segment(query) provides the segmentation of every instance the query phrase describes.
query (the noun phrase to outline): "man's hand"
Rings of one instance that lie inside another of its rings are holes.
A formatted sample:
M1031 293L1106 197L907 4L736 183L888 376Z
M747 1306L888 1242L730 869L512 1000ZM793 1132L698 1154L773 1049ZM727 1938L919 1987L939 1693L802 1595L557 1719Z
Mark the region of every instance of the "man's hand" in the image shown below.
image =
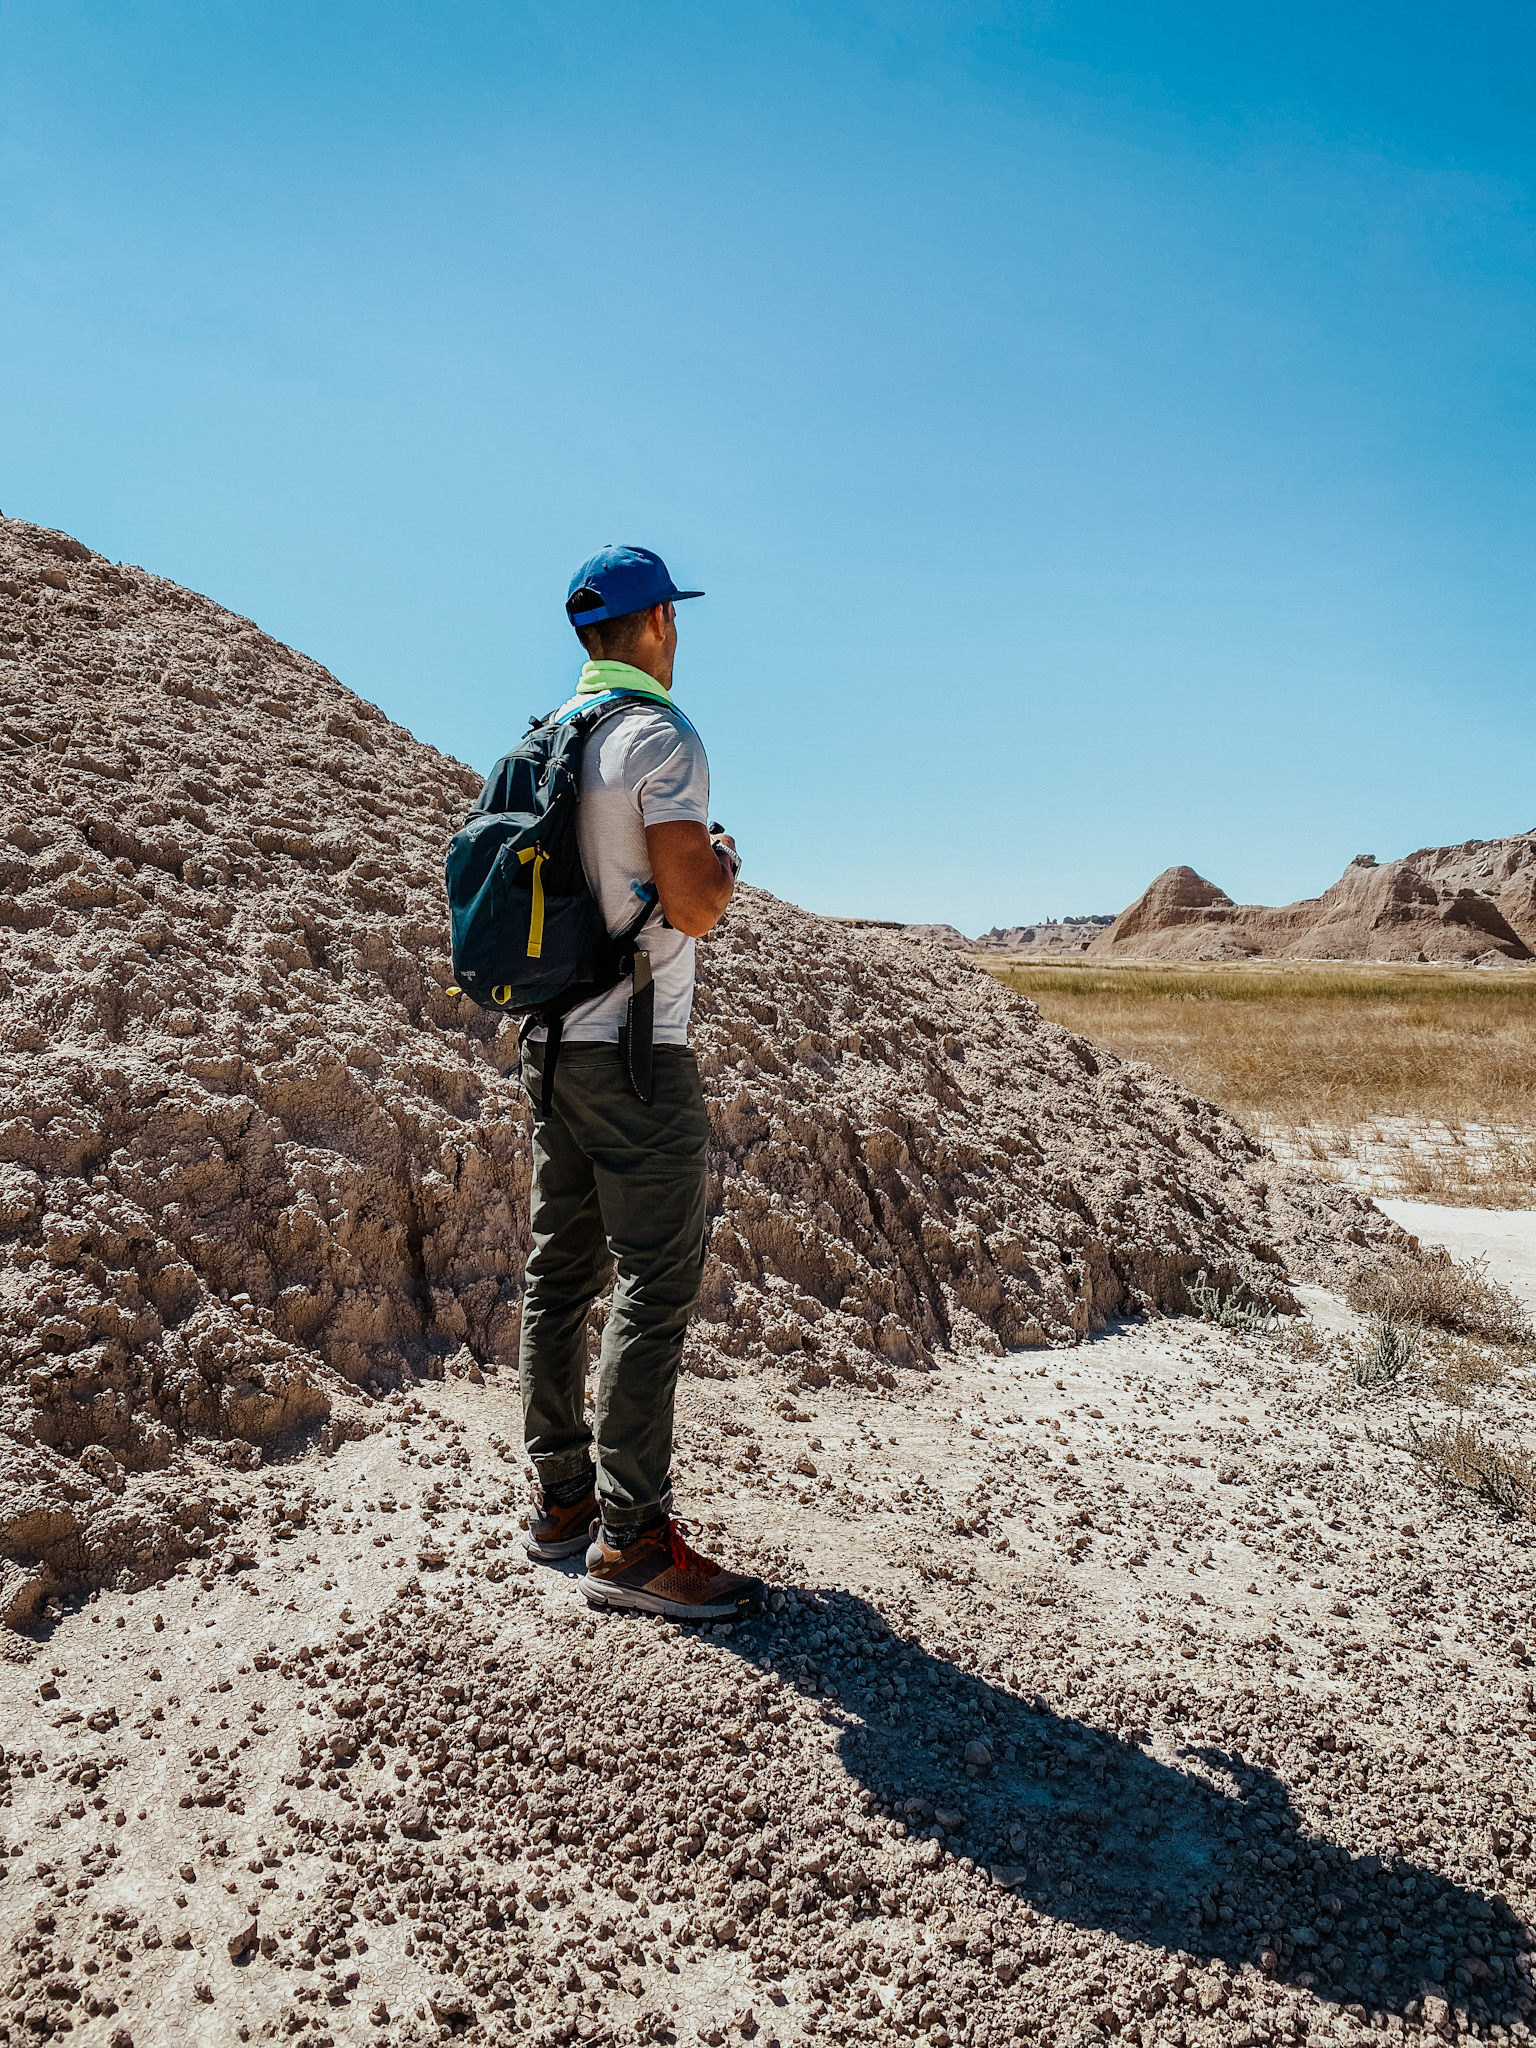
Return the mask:
M645 827L647 851L664 916L673 927L687 936L701 937L714 928L730 902L736 880L730 863L716 851L716 844L734 851L734 839L723 833L713 840L703 824L686 821L674 821Z

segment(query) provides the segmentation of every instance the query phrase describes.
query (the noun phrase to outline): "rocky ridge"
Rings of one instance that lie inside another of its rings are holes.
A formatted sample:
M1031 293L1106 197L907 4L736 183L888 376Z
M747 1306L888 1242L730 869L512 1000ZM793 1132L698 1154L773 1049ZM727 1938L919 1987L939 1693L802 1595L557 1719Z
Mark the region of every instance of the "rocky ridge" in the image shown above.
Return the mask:
M1006 928L994 927L974 941L973 951L984 952L1045 954L1083 952L1115 921L1109 916L1093 915L1043 921L1031 925Z
M994 927L973 941L949 924L913 924L899 927L907 938L929 942L954 951L973 953L1075 953L1083 951L1115 920L1107 916L1090 916L1047 921L1008 928Z

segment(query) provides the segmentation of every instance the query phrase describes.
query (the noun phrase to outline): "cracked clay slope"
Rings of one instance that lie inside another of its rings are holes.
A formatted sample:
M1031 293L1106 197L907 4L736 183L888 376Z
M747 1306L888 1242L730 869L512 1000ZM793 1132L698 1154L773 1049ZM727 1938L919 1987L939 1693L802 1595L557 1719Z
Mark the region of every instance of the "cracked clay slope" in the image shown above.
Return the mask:
M526 1229L529 1144L512 1028L450 996L439 862L480 778L391 723L320 668L209 601L58 534L0 520L0 1246L0 1417L0 1615L26 1616L55 1585L127 1583L184 1556L206 1536L208 1456L239 1463L318 1429L332 1442L361 1425L369 1397L462 1351L484 1366L513 1360ZM1121 1064L1041 1019L1033 1006L938 950L838 927L747 889L701 954L697 1044L713 1117L710 1259L689 1362L706 1375L776 1370L875 1388L953 1344L1064 1345L1139 1307L1180 1308L1195 1270L1286 1305L1289 1278L1327 1278L1353 1248L1396 1235L1379 1213L1333 1186L1285 1176L1230 1119L1149 1070Z

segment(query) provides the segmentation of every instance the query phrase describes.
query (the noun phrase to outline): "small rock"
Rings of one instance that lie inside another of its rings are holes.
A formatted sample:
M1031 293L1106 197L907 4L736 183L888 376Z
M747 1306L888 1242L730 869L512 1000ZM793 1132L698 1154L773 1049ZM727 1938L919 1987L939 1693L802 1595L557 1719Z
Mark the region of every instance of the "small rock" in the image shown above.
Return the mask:
M196 1881L196 1874L194 1866L190 1863L185 1863L180 1868L179 1874L183 1882L191 1884Z
M259 1942L259 1925L255 1915L243 1919L230 1934L227 1941L227 1948L231 1961L237 1962Z
M402 1833L407 1836L421 1838L427 1833L429 1824L426 1806L418 1802L406 1806L401 1813L399 1825Z
M963 1761L969 1767L987 1771L992 1767L994 1759L992 1749L985 1740L976 1739L967 1743L963 1753Z
M942 1809L936 1809L934 1817L936 1824L947 1835L962 1831L964 1826L964 1815L958 1811Z

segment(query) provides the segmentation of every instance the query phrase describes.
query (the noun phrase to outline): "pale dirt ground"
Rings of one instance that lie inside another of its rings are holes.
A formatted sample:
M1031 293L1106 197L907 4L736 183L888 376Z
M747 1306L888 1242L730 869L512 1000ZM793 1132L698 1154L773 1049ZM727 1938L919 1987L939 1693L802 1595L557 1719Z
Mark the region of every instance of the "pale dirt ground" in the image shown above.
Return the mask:
M15 1645L0 1673L0 1721L11 1771L0 1923L11 1958L0 2037L151 2044L469 2039L1082 2041L1234 2042L1461 2032L1525 2040L1533 1869L1532 1529L1438 1494L1390 1438L1438 1408L1425 1389L1362 1396L1340 1360L1354 1321L1337 1297L1303 1289L1321 1350L1173 1321L1121 1327L1073 1351L948 1358L879 1399L841 1384L784 1398L782 1379L683 1383L679 1501L707 1519L723 1556L766 1563L791 1602L734 1632L590 1616L569 1573L524 1563L515 1387L450 1380L375 1406L371 1435L228 1480L234 1520L208 1568L132 1596L104 1592ZM1477 1396L1486 1426L1529 1435L1531 1373ZM433 1718L481 1711L487 1737L455 1769ZM553 1780L579 1800L563 1846L547 1840L537 1794ZM1504 1224L1455 1209L1438 1236L1496 1250ZM363 1729L340 1769L304 1768L327 1733ZM670 1743L642 1749L656 1701L678 1716ZM523 1690L524 1717L497 1724L508 1672ZM732 1917L756 1874L765 1880L756 1922ZM724 1786L685 1843L688 1800ZM636 1804L616 1818L599 1793L621 1779ZM232 1962L228 1937L255 1919L260 1941Z
M1525 1189L1517 1191L1522 1162L1532 1159L1533 1133L1526 1125L1456 1124L1382 1116L1360 1124L1331 1126L1316 1122L1299 1126L1254 1116L1248 1125L1286 1167L1318 1174L1390 1209L1404 1186L1423 1185L1425 1175L1465 1185L1474 1196L1495 1176L1504 1184L1498 1200L1530 1200L1530 1169L1524 1169ZM1472 1206L1473 1215L1491 1218L1517 1212ZM1414 1203L1441 1213L1455 1213L1443 1204Z
M1423 1243L1441 1245L1458 1261L1485 1258L1489 1277L1502 1284L1532 1311L1536 1311L1536 1210L1491 1211L1411 1201L1382 1200L1377 1206Z

